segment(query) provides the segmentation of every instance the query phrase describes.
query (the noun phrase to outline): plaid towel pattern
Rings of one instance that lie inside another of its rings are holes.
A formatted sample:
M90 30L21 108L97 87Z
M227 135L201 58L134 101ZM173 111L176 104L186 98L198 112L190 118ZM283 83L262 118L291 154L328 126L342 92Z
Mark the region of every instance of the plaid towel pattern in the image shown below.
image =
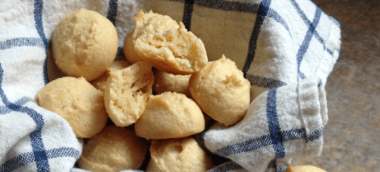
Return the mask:
M218 123L213 125L208 131L204 132L200 135L200 140L203 146L217 155L233 160L210 171L214 172L219 171L242 170L246 169L250 171L284 171L292 158L310 157L317 156L321 153L323 142L322 133L328 119L327 114L327 108L324 89L321 86L320 80L316 78L309 78L300 82L277 88L264 92L252 102L245 117L237 124L231 127L227 127Z
M66 121L56 114L39 107L34 100L38 91L49 82L48 61L50 40L55 27L64 16L73 11L83 8L94 10L106 17L116 26L119 40L119 50L117 56L124 56L122 48L125 35L134 28L134 16L140 8L171 16L175 20L182 21L188 29L203 40L210 60L219 59L223 53L235 62L252 85L251 96L253 101L245 118L237 125L227 128L217 123L201 135L202 144L211 152L232 160L209 171L284 171L292 158L319 155L323 144L322 131L327 121L327 111L325 103L324 88L327 78L339 56L340 38L340 27L338 22L325 14L309 0L98 0L94 1L82 0L59 1L36 0L32 1L4 0L0 5L0 171L76 171L72 168L82 152L82 141L77 139Z

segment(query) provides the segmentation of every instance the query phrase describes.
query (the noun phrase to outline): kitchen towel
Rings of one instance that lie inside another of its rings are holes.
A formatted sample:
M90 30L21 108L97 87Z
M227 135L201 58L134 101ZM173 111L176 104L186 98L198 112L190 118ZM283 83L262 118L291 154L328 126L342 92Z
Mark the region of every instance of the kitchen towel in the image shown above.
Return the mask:
M323 144L323 128L327 121L327 109L324 89L327 79L339 55L340 41L340 26L338 22L324 13L309 0L90 0L69 0L65 1L53 0L5 0L0 3L0 171L70 171L82 152L82 140L76 138L66 121L56 114L43 109L36 104L35 97L39 90L51 80L63 74L54 69L54 62L47 60L51 58L49 49L52 34L56 25L66 15L81 8L93 10L108 18L115 26L118 33L119 49L117 56L122 59L124 55L122 48L125 36L134 28L134 17L140 8L146 12L150 10L157 13L168 15L177 21L182 21L186 27L204 42L209 60L218 60L223 54L234 61L251 83L251 98L252 102L245 118L235 126L225 127L217 123L201 134L200 141L210 152L231 160L209 171L284 171L292 158L316 156L320 154Z

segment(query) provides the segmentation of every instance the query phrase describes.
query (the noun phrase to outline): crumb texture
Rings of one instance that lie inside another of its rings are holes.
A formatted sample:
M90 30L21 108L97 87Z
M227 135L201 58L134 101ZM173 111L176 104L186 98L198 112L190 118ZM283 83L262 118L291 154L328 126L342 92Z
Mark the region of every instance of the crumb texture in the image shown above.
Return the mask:
M155 13L154 14L151 10L147 13L145 13L140 9L135 18L135 23L136 25L135 29L128 33L124 41L124 48L123 46L124 53L128 62L132 64L142 60L139 56L135 51L135 42L137 38L146 34L151 34L164 32L170 29L177 29L179 26L176 21L175 21L168 16Z
M200 70L207 64L207 56L205 48L203 42L198 38L191 32L188 32L182 22L181 22L178 29L171 29L165 32L160 33L148 34L142 36L137 39L135 43L135 49L137 54L144 60L151 64L155 67L163 71L175 74L191 74Z
M152 92L152 86L154 82L154 76L152 70L152 66L145 62L141 61L121 70L111 71L109 78L107 80L104 94L104 100L106 109L109 116L115 125L123 127L131 125L137 121L141 116L145 109L146 103L148 99Z
M108 79L109 75L110 72L116 70L120 70L125 68L129 66L129 63L125 61L114 61L112 65L102 75L98 78L92 81L91 82L92 85L97 89L103 92L104 92L105 87L107 79Z

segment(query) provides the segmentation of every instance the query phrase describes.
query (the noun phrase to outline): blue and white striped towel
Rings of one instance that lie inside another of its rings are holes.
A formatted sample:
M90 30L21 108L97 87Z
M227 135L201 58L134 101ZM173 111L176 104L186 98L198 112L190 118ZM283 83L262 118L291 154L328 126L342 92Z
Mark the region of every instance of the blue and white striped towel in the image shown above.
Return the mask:
M217 60L224 54L235 62L252 84L251 95L253 101L245 118L235 126L227 127L215 123L209 130L201 134L200 141L209 151L232 160L209 171L283 171L292 158L320 155L323 144L322 132L327 122L327 109L324 88L327 78L339 56L340 38L340 27L338 22L325 14L309 0L90 0L70 0L66 1L52 0L5 0L0 3L0 171L76 171L72 169L82 150L82 142L76 138L66 121L56 114L39 107L34 100L37 93L56 74L48 69L49 43L55 27L62 17L73 11L83 8L94 10L105 16L116 26L119 40L119 49L118 56L123 56L122 48L124 38L128 32L134 28L134 16L140 8L171 16L175 20L182 21L188 29L203 40L210 60Z

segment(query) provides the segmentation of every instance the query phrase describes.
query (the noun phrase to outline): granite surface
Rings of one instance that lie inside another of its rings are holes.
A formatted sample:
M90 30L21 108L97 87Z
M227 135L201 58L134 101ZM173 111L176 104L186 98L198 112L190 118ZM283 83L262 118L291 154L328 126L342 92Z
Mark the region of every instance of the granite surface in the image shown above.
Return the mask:
M292 165L308 164L318 166L330 172L371 172L380 171L380 1L376 0L313 0L325 13L333 17L340 22L342 31L342 44L339 59L328 79L326 86L327 97L329 113L329 120L324 132L324 148L321 156L311 159L294 159Z

